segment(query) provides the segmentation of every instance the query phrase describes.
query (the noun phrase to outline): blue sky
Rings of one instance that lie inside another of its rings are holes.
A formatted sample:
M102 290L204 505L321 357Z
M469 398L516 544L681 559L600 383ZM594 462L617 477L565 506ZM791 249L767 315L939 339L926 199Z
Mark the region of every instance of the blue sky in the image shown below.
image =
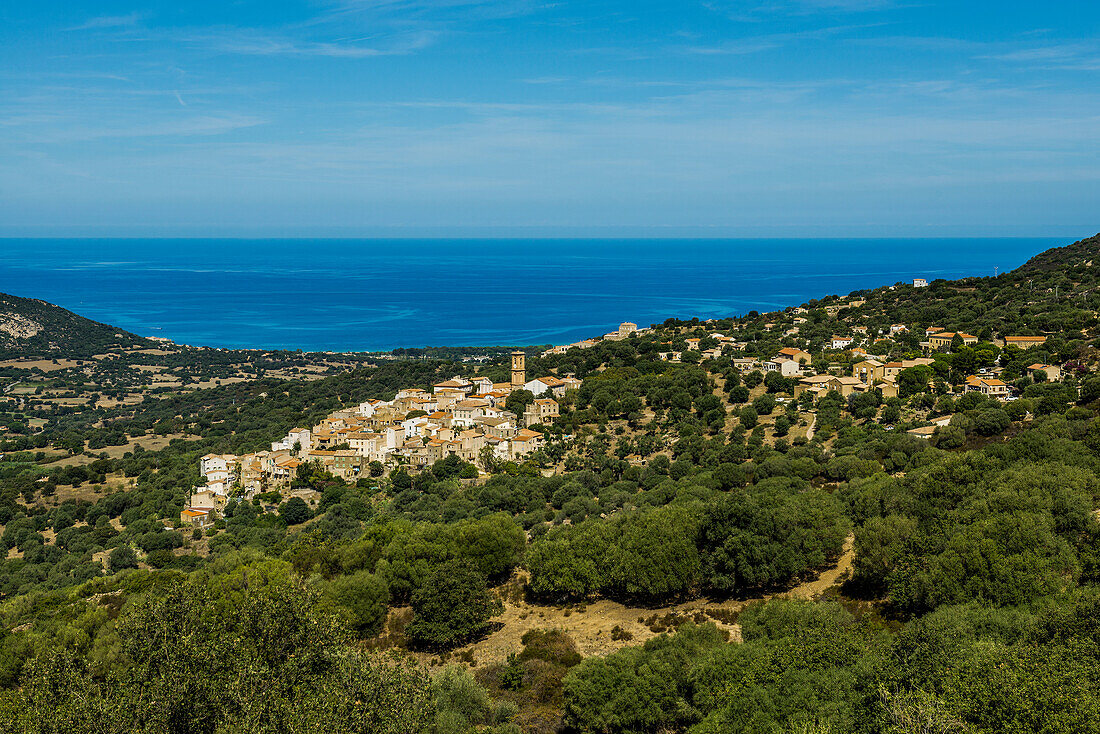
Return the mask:
M153 2L14 0L0 4L0 234L146 235L633 234L680 235L1089 235L1100 226L1100 4L1081 1L710 0L703 2L483 0L237 0Z

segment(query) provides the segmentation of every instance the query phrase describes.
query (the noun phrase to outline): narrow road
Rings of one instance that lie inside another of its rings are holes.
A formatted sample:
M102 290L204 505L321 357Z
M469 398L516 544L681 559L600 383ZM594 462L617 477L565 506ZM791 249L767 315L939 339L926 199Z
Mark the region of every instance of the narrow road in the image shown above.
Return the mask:
M811 421L808 427L806 435L806 440L810 441L813 439L816 422L816 412L812 416Z

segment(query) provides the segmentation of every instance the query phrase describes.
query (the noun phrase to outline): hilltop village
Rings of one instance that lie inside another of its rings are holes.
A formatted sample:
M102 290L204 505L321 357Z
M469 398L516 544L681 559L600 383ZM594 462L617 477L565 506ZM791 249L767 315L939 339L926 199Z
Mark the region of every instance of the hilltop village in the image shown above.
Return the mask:
M511 353L511 382L497 384L482 376L469 379L458 376L432 385L431 391L412 387L399 390L392 400L368 399L353 409L335 411L311 428L292 428L284 438L271 444L271 450L237 456L208 454L200 460L200 472L207 483L195 489L182 518L194 524L205 524L210 509L222 509L231 495L249 499L273 490L288 489L302 464L313 461L334 476L353 482L362 477L377 477L394 468L420 470L450 456L488 468L492 461L519 461L543 446L544 434L530 428L551 422L560 414L557 399L582 385L575 377L546 375L527 381L524 351Z
M895 323L878 326L862 312L866 299L828 299L816 308L801 306L770 313L712 332L715 322L670 323L639 329L636 323L623 322L616 331L571 344L549 347L539 355L545 360L609 343L644 340L659 360L675 364L704 364L710 372L735 371L747 389L758 388L748 413L735 412L740 424L750 431L760 419L761 405L787 407L786 418L765 433L773 442L787 434L786 424L813 425L818 401L831 394L846 402L863 395L875 405L890 404L883 416L900 415L901 398L929 389L948 399L909 416L919 423L905 431L916 438L929 439L951 424L953 413L943 410L955 398L972 393L1004 403L1016 401L1027 383L1061 381L1063 369L1084 371L1079 360L1063 365L1032 362L1020 369L1020 352L1045 346L1048 336L1009 334L986 338L934 325ZM487 377L457 375L429 387L402 387L390 400L372 399L333 412L311 427L295 427L265 450L241 455L207 454L199 462L204 484L194 487L180 520L206 528L231 499L268 498L270 508L287 497L300 496L316 504L316 493L294 487L301 467L312 462L333 476L349 482L382 477L395 469L415 473L453 456L466 464L467 480L490 474L495 462L523 462L548 444L548 428L560 414L560 400L583 385L573 374L545 374L528 380L525 351L509 354L511 381L495 383ZM831 323L838 332L815 338L807 327ZM917 277L910 286L894 285L888 290L928 288L928 281ZM760 349L764 339L795 345ZM1012 379L1024 381L1015 385L1004 380L1006 368ZM893 430L896 419L884 427Z

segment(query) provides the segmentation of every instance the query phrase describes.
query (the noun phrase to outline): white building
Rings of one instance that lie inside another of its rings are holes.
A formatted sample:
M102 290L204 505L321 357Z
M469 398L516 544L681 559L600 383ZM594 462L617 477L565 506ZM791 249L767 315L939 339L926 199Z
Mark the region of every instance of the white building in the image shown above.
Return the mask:
M207 454L200 458L200 473L208 485L216 486L221 485L223 493L236 483L236 475L239 464L239 458L233 455L219 455Z
M839 350L844 349L851 345L854 341L852 337L839 336L833 335L831 341L832 350Z
M361 416L368 419L374 415L378 407L383 404L381 400L371 399L359 404L356 412Z
M778 357L764 362L764 368L766 372L778 372L784 377L789 377L801 375L802 371L800 363L792 359L782 357Z
M271 444L271 451L289 451L294 452L297 445L297 452L303 454L308 453L310 448L311 433L309 429L297 427L290 430L285 438Z

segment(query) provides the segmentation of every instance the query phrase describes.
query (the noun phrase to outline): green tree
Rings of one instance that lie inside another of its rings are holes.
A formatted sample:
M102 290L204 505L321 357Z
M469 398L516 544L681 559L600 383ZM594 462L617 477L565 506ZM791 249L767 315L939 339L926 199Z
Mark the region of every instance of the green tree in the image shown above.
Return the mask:
M108 568L111 573L116 573L125 569L136 568L138 564L136 552L129 545L120 545L111 551L108 558Z
M280 506L280 514L286 521L288 525L295 525L300 524L308 520L312 517L312 513L304 500L299 497L292 497Z
M419 644L435 647L451 646L486 632L491 617L504 611L501 602L489 593L484 577L468 562L453 560L436 566L419 589L412 596L413 619L406 628L406 634Z
M741 424L745 429L750 430L756 426L759 418L757 410L750 406L748 406L740 410L738 415Z
M164 597L146 596L119 619L118 640L126 665L113 668L104 680L93 677L85 662L64 652L46 655L29 665L19 689L0 695L0 714L8 730L36 733L87 732L166 732L170 734L214 734L222 732L279 731L402 734L427 727L431 716L427 680L415 670L376 659L346 645L347 634L334 618L318 613L313 595L290 585L248 591L232 605L212 594L205 586L187 583L174 585Z
M617 540L607 559L606 584L612 591L630 596L657 599L688 592L699 582L700 560L695 544L698 517L686 508L667 506L626 516L616 522L613 532Z
M338 577L331 583L330 591L332 599L346 611L350 626L363 637L373 636L380 631L388 613L390 597L388 587L382 578L366 571L360 571L350 575Z
M919 365L901 370L897 375L897 382L899 390L899 396L903 398L925 391L933 376L932 368L928 365Z
M823 566L840 553L848 531L848 524L835 497L819 490L808 489L803 481L784 479L765 479L749 491L729 493L708 507L702 520L698 542L703 564L703 577L710 586L727 592L786 583L801 573Z
M505 401L505 408L509 411L522 418L522 417L528 406L534 402L535 398L534 394L530 391L525 389L518 389L512 391L507 397Z
M697 626L689 623L680 628L676 635L661 635L648 641L642 646L628 647L610 655L589 657L573 668L564 680L566 730L572 731L617 733L668 731L683 731L699 719L699 711L690 701L692 662L725 644L726 640L713 624Z

